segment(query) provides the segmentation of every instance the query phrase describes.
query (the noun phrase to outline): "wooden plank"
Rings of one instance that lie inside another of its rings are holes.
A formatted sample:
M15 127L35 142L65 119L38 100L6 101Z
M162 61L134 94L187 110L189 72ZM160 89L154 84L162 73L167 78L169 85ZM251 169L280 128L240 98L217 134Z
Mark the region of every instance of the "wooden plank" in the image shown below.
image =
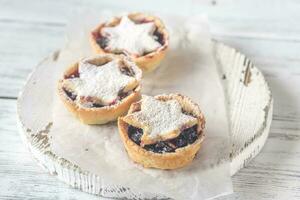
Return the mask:
M143 2L143 4L138 4L133 0L129 0L125 2L113 1L100 1L90 0L82 2L78 0L54 1L49 0L43 1L33 0L30 4L22 3L16 0L4 1L0 2L4 6L1 6L0 19L11 19L25 21L32 21L60 23L65 23L67 18L69 18L80 9L86 9L91 8L129 10L140 10L159 11L165 13L175 13L183 15L191 15L199 13L207 13L214 25L213 32L218 32L227 35L244 35L250 37L275 38L283 38L287 40L300 40L300 28L297 21L300 19L300 13L298 12L300 5L298 1L292 0L283 2L282 0L270 0L262 1L256 0L250 1L244 1L194 0L190 0L174 4L172 0ZM172 10L169 9L172 4Z
M16 100L8 100L0 99L0 134L1 138L0 143L0 183L1 187L0 192L0 199L31 199L33 198L42 199L99 199L97 197L80 192L69 187L43 171L32 158L22 141L17 129L16 123L15 110Z
M261 154L251 162L249 166L242 170L234 178L234 185L238 194L243 197L242 199L259 199L299 199L300 195L299 191L300 183L299 179L300 175L299 166L299 157L300 149L298 144L299 140L288 139L289 134L286 134L287 137L281 137L280 135L272 136L273 134L279 130L273 129L271 131L271 135ZM277 120L272 123L276 124Z
M234 186L236 193L234 197L236 199L300 199L300 173L299 169L300 147L298 144L300 137L300 102L299 104L300 95L299 88L294 86L300 84L299 73L298 68L299 62L292 61L288 62L278 60L274 63L273 61L268 61L258 60L262 66L268 66L262 68L266 73L274 98L274 109L273 120L269 137L262 151L246 168L241 170L233 179Z
M0 81L0 96L5 97L16 97L25 79L35 65L46 56L63 45L65 30L67 21L72 17L71 12L79 13L79 8L96 7L107 8L122 8L126 3L105 2L101 3L92 0L84 3L80 1L52 1L48 0L40 2L35 0L29 4L25 4L15 0L0 2L0 46L6 48L1 48L0 53L0 76L2 77ZM299 55L298 50L300 47L297 37L292 34L299 34L299 32L296 19L300 19L300 13L296 12L300 5L295 1L290 1L282 5L279 0L268 2L263 3L256 2L249 4L232 2L224 3L216 1L216 4L206 1L194 1L196 6L182 8L180 4L174 6L174 10L181 10L178 14L185 14L187 9L191 8L195 9L191 13L205 12L210 16L213 36L221 41L225 41L228 44L237 48L247 55L256 63L255 57L263 57L270 60L277 59L286 59L288 60L299 59ZM150 10L155 10L155 8L147 4L140 5L139 9L145 9L148 5ZM268 13L264 12L263 7L272 4L276 5L268 10ZM289 12L281 15L280 8L289 10ZM255 7L256 14L246 14ZM284 34L275 33L282 30ZM267 32L264 28L268 28Z
M0 74L1 78L0 85L1 91L0 96L11 97L16 97L27 76L32 70L35 65L42 59L47 56L55 50L62 46L64 38L64 27L55 27L43 24L9 23L2 23L0 20L0 46L4 48L0 48Z
M243 53L249 57L252 61L261 60L279 62L286 61L284 62L295 61L300 61L299 53L298 49L300 48L300 42L289 41L281 40L274 40L272 39L268 40L257 38L249 38L230 36L221 36L213 35L214 38L236 48Z

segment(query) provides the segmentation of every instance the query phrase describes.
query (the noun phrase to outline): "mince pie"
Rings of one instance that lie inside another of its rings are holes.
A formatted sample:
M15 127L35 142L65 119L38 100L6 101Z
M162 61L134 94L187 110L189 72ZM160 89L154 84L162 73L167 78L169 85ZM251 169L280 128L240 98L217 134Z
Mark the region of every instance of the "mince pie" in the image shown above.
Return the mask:
M120 116L126 114L131 104L140 99L140 83L142 72L134 63L124 56L118 56L105 54L94 57L83 59L70 67L65 73L63 79L59 81L58 88L60 97L68 109L85 124L103 124L115 120Z
M165 55L166 49L167 51L169 41L168 34L162 22L159 18L141 13L132 13L125 16L112 18L112 20L101 24L91 33L91 42L95 52L100 54L105 53L120 54L124 54L128 56L144 71L150 71L157 67Z
M118 122L119 132L130 158L134 161L141 164L145 167L164 169L174 169L183 167L191 163L200 147L204 137L203 131L205 124L205 119L198 106L187 97L179 94L171 94L167 95L161 95L153 97L143 95L141 101L133 103L130 108L127 115L119 118Z

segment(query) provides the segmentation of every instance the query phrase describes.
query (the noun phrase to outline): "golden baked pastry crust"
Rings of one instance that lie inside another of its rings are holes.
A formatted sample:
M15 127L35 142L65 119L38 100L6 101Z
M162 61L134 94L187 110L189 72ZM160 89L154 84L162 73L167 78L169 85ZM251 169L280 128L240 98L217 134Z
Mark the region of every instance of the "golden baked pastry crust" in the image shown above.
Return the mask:
M181 105L183 110L191 114L198 119L198 127L197 132L199 135L195 142L184 147L178 148L174 152L162 153L156 153L145 149L131 140L128 135L128 131L127 131L129 124L123 120L123 117L119 117L118 122L119 133L130 158L135 162L141 164L147 168L170 169L175 169L183 167L191 163L199 149L204 138L203 130L205 126L205 121L204 117L199 108L198 105L191 101L188 97L178 94L172 94L168 95L161 95L154 97L157 99L166 101L164 100L176 99ZM140 101L132 104L127 114L129 114L139 109Z
M140 13L130 13L132 14L128 14L128 16L131 20L135 21L154 22L158 30L163 36L164 40L164 44L161 47L154 51L142 56L133 56L129 55L134 62L138 65L143 72L149 72L155 69L160 63L165 56L169 43L169 35L162 21L157 17ZM101 24L92 31L90 35L90 39L91 45L95 52L95 53L100 54L106 53L110 53L114 54L112 52L108 52L104 49L97 43L97 39L98 35L102 35L100 33L102 28L105 27L111 27L115 26L119 24L121 18L119 17L114 17L110 22L104 23Z
M141 98L141 88L139 85L135 88L132 91L129 95L125 97L120 101L115 104L98 108L99 107L90 107L92 108L87 107L79 106L76 102L69 98L64 90L63 79L58 81L58 93L62 101L69 111L75 115L82 123L89 124L103 124L107 123L111 121L115 121L118 117L126 114L131 104L137 101ZM64 73L64 77L68 77L78 71L78 62L68 68ZM96 59L106 59L105 55ZM109 55L110 58L117 57L121 56L117 56Z

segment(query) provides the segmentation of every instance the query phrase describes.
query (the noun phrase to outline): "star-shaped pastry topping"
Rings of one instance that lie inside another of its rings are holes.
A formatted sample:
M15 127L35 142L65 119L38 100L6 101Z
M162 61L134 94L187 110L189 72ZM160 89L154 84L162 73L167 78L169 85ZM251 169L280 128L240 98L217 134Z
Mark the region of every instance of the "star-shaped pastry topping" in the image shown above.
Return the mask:
M78 78L65 79L64 83L67 87L72 89L80 98L76 99L80 101L81 98L97 99L97 103L99 103L102 105L110 105L114 103L118 97L118 93L122 90L125 92L137 86L138 80L134 77L123 74L120 69L120 60L114 60L107 63L103 65L99 66L92 64L87 60L84 60L79 63L79 69L78 67L79 74Z
M153 34L157 26L152 22L136 24L127 17L129 16L123 16L120 22L117 26L113 27L104 27L101 31L102 35L108 38L108 45L105 49L110 51L119 53L123 52L125 53L139 56L145 53L151 52L155 50L161 46L159 42L155 40L155 36Z
M196 124L197 120L196 118L182 113L182 108L178 101L176 100L161 101L149 96L143 96L141 103L141 110L130 114L122 118L126 122L130 122L130 124L139 128L143 128L143 134L141 138L141 143L145 145L146 144L150 144L162 140L174 138L178 136L183 128L188 128Z

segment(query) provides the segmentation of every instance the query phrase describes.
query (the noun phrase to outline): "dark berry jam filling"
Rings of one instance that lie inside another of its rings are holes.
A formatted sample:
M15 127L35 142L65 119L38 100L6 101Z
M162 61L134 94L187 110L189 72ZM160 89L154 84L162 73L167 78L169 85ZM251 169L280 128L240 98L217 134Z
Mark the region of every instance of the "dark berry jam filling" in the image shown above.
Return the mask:
M72 92L68 91L67 89L63 88L63 90L66 94L72 101L76 100L77 96L77 95Z
M177 138L173 139L175 141L170 141L173 142L178 143L180 140L184 140L185 141L189 144L190 144L194 143L197 139L198 138L197 129L198 128L197 125L194 126L183 130Z
M96 38L96 41L99 46L103 49L105 49L108 45L109 39L103 36L98 36L100 37Z
M72 92L67 90L68 89L63 88L63 90L68 97L73 101L75 101L77 97L77 95L76 94ZM104 107L104 105L97 103L93 103L91 104L92 106L90 107L99 108ZM88 101L88 98L87 99Z
M196 116L192 113L182 109L181 112L186 115L191 116L196 118Z
M118 95L118 96L119 97L108 105L113 105L117 103L119 101L120 101L129 95L131 91L127 92L123 92L123 90L121 90ZM75 101L77 97L78 96L74 93L70 91L69 91L65 88L63 88L63 90L68 97L73 101ZM105 106L105 105L98 103L93 103L92 100L93 99L87 98L86 97L85 101L90 102L91 102L90 107L95 108L100 108Z
M133 77L135 74L133 70L126 66L125 67L121 67L120 70L122 73L128 76L129 76Z
M109 102L109 106L110 106L114 105L122 100L129 95L132 91L124 92L123 89L119 91L118 94L117 98L110 103Z
M105 106L103 105L98 103L94 103L93 102L92 107L96 108L100 108Z
M140 145L141 141L142 133L143 135L143 130L139 128L134 127L134 126L129 125L128 128L128 134L129 138L137 144Z
M151 151L155 153L164 153L175 152L176 149L184 147L188 145L188 144L192 144L198 139L199 135L197 132L198 125L194 125L194 126L185 129L181 132L179 136L173 139L168 140L159 142L154 144L146 145L143 148L147 150L147 151ZM130 125L128 127L128 135L130 139L138 145L140 145L141 141L141 138L143 134L143 130Z
M122 90L120 90L118 94L118 100L122 100L123 99L129 95L131 91L125 92Z
M164 43L164 36L161 32L160 33L158 29L156 29L153 34L155 36L155 40L161 44L163 47Z
M160 141L160 142L153 144L149 145L145 145L144 148L145 149L148 151L151 151L157 153L164 153L175 152L175 148L168 144L168 142Z

